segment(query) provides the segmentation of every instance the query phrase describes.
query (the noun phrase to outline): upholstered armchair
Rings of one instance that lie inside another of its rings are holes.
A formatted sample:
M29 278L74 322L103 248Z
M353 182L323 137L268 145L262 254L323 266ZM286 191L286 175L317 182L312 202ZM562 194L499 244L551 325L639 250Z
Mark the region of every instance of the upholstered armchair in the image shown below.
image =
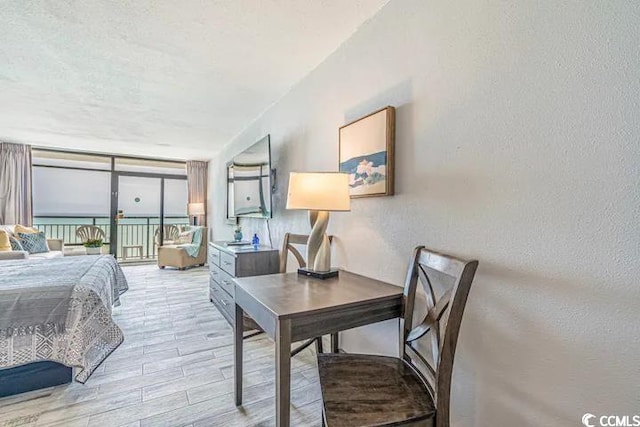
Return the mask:
M204 266L207 258L207 238L208 230L206 227L202 227L202 236L197 256L193 257L188 254L185 248L175 244L159 246L158 249L158 267L164 269L166 266L175 267L182 270L192 266Z

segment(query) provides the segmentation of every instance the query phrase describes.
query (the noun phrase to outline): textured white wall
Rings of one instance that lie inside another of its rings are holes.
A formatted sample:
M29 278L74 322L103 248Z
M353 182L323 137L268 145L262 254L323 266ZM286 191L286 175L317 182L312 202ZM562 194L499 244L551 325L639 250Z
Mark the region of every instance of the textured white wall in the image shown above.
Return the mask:
M215 238L231 238L231 227L224 225L224 161L270 132L278 187L274 198L275 216L271 222L275 244L280 245L284 231L308 231L305 213L284 210L289 170L337 170L337 130L342 124L386 105L397 106L397 196L354 200L351 213L332 214L330 232L336 235L335 263L347 269L400 284L413 246L420 244L481 261L463 322L455 368L452 420L455 426L577 426L583 413L630 414L640 413L640 315L640 276L639 115L640 83L639 74L640 3L632 1L534 2L393 0L296 87L229 144L211 164L211 210ZM394 322L345 333L343 346L350 351L396 352ZM243 219L244 231L265 234L265 222Z

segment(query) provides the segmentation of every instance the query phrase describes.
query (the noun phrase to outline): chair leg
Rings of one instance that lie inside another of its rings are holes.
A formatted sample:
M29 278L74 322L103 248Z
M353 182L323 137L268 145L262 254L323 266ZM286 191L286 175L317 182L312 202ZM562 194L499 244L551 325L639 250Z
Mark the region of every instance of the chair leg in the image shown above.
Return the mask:
M320 336L315 339L316 347L316 352L319 354L324 352L323 350L323 346L322 337Z

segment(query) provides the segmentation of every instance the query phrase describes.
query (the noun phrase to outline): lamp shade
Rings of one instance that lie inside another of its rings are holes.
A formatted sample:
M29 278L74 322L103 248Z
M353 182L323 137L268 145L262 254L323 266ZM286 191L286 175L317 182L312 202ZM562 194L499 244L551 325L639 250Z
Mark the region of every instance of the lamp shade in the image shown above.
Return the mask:
M203 203L189 203L188 206L188 214L193 216L200 215L204 215L205 213L205 204Z
M287 200L287 209L297 209L327 211L350 211L349 181L349 177L347 173L327 172L291 172L290 175Z

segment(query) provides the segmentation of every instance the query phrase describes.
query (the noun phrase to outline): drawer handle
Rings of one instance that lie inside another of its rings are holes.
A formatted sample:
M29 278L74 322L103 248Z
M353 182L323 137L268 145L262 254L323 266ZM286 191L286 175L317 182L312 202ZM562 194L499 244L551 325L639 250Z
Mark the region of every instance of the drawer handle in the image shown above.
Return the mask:
M229 305L224 301L225 300L220 299L220 302L225 306Z
M230 263L232 262L224 261L222 262L226 265L229 266L232 264Z

